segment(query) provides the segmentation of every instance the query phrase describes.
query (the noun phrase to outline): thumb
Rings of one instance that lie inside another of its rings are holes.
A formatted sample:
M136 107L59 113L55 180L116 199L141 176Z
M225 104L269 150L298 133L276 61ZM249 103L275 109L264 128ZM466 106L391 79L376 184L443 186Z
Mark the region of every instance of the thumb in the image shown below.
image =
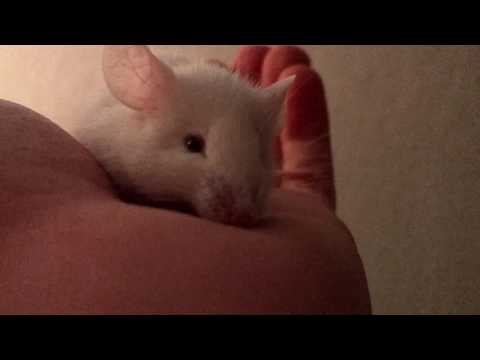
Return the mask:
M314 192L323 195L329 207L335 210L336 198L331 147L329 132L329 124L327 107L323 84L321 79L315 71L306 65L296 65L286 68L280 75L280 79L296 74L295 82L290 89L286 99L286 125L280 136L282 155L282 164L280 176L280 187L284 189L307 192Z

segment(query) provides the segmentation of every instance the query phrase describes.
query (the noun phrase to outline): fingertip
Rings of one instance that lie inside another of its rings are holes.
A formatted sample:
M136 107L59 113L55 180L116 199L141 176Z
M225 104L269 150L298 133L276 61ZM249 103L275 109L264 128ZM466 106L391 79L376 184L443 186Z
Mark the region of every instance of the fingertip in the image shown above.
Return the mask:
M323 82L321 78L317 72L308 66L300 64L289 67L283 70L278 78L282 79L294 75L296 76L295 81L289 91L286 98L287 107L287 125L285 131L285 135L293 139L306 139L320 136L329 132L329 125L328 112Z
M263 86L269 86L277 81L281 73L284 69L294 65L301 64L306 66L310 66L310 59L307 53L302 48L295 46L275 46L269 51L264 60L262 70L262 77L261 81Z
M265 57L270 50L270 47L266 46L242 46L239 50L235 58L233 67L234 71L238 72L241 76L249 80L254 83L260 83L261 79L261 75L263 63Z

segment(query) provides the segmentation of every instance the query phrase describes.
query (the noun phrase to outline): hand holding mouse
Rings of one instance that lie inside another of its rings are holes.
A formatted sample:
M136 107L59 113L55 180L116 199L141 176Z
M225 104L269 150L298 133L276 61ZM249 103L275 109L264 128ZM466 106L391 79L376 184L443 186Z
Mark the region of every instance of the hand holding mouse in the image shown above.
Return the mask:
M286 94L285 122L283 130L276 139L274 148L279 164L279 175L270 199L270 216L256 228L229 226L172 212L164 212L144 207L122 207L122 218L128 218L130 223L117 230L123 234L129 234L137 239L135 258L131 259L131 263L141 263L143 267L128 276L141 282L141 286L125 287L116 274L119 270L115 264L107 266L112 267L112 288L121 283L130 302L126 304L112 292L106 306L115 308L117 312L160 313L313 314L369 314L372 310L365 271L354 240L349 230L335 213L335 192L326 101L321 78L309 65L309 58L301 49L294 47L266 47L250 46L241 49L231 68L216 61L213 62L267 88L281 80L295 74L295 80ZM116 245L116 253L129 253L128 248ZM133 304L131 298L139 299Z
M105 46L103 58L104 79L110 92L93 104L91 112L73 135L86 146L104 168L123 197L145 203L162 205L169 203L186 205L203 218L232 225L247 226L256 224L261 220L270 192L274 171L272 142L282 127L284 98L294 79L293 75L264 87L255 86L235 73L201 60L170 64L165 57L157 58L147 46L139 45Z
M44 156L50 159L50 175L39 177L38 160L34 157L34 167L27 162L16 182L36 196L20 197L15 193L3 193L15 200L7 203L19 224L29 224L16 233L2 248L3 268L1 282L4 296L0 297L0 309L3 313L56 314L356 314L369 314L371 310L369 292L364 268L352 235L335 213L335 196L326 104L321 79L310 67L307 55L296 47L252 47L241 48L231 70L268 88L294 73L296 79L286 94L285 125L275 143L276 155L280 162L276 186L270 200L271 215L260 226L253 228L230 226L184 214L120 201L95 161L80 145L57 130L53 134L61 139L60 146L49 140L52 136L46 121L38 122L38 115L32 114L30 124L42 124L36 133L50 135L34 137L39 140L32 143L32 149L50 149ZM144 149L152 150L162 144L145 113L118 105L118 99L114 98L101 105L102 116L121 123L82 127L91 149L100 151L104 161L130 165L130 169L143 168L148 181L161 168L149 167L154 161L135 162ZM135 108L146 106L149 113L156 110L149 106L148 91L162 87L162 83L142 83L140 70L138 81L133 81L126 90L143 95L134 99L121 91L115 94ZM195 159L202 163L198 153L189 153L182 140L185 133L181 132L166 145L183 155L172 157L172 163ZM172 177L181 194L185 184L196 179L192 174L177 181L179 176L167 171L160 173ZM106 137L125 145L121 153L102 140ZM58 148L77 150L76 157L57 156ZM132 59L145 71L143 60L134 53ZM130 174L120 167L116 169L128 180ZM43 216L46 202L52 210ZM191 107L185 114L198 114ZM141 183L140 188L148 189L148 183ZM78 177L79 173L89 173L88 177ZM198 144L191 143L192 150L198 149ZM142 154L157 154L155 150ZM130 127L122 127L125 120Z

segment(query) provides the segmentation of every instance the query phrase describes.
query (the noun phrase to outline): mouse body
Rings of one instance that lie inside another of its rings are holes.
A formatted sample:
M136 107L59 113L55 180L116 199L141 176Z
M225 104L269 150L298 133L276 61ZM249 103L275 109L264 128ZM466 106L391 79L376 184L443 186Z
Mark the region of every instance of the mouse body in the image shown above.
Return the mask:
M71 134L88 149L104 168L120 193L152 203L175 203L188 205L201 217L230 225L247 226L255 224L262 218L272 184L274 164L273 153L273 140L282 127L282 108L286 94L294 79L290 77L267 88L255 86L235 73L206 61L167 60L157 58L147 46L139 45L105 46L103 56L103 74L109 93L95 100L85 120Z

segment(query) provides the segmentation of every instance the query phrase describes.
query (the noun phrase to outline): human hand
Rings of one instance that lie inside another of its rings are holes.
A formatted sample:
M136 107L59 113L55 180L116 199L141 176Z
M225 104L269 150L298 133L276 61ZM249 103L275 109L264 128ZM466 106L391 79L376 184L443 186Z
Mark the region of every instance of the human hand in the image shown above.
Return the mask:
M253 314L367 314L371 312L368 288L363 265L350 232L335 213L335 195L325 100L320 78L308 65L308 57L296 47L245 47L238 54L233 69L265 85L295 72L297 79L287 98L287 124L276 144L277 154L281 162L281 176L271 199L271 213L261 226L251 229L228 226L178 212L126 203L118 198L98 165L81 146L46 119L21 107L0 103L1 131L0 151L11 154L3 159L2 168L12 169L0 193L4 214L0 226L0 236L3 240L0 280L3 295L0 299L0 313L85 314L177 314L182 313ZM23 136L16 136L19 128Z
M326 206L334 211L336 202L333 167L329 130L329 120L323 83L318 73L310 67L310 60L308 56L302 49L292 46L279 46L271 48L266 46L247 46L240 49L235 59L231 70L237 72L243 77L255 84L264 87L270 86L277 81L292 75L296 76L295 81L288 93L285 106L286 114L286 124L281 134L274 143L276 156L280 167L276 183L277 188L282 190L306 192L321 196ZM227 67L219 61L211 60L216 64Z

